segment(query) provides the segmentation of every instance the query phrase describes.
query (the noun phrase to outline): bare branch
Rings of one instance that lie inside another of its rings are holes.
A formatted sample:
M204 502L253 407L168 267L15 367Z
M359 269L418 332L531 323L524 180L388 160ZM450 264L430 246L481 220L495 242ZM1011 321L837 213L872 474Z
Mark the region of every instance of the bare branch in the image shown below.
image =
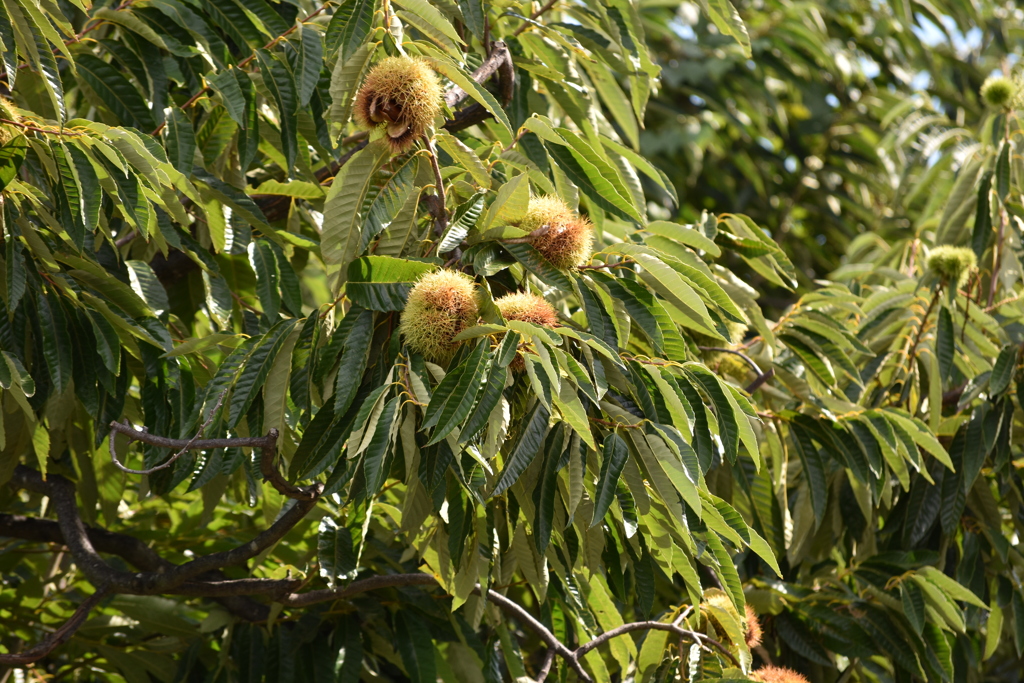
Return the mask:
M104 588L98 590L92 595L80 604L71 617L62 625L46 637L42 642L31 648L20 653L6 654L0 654L0 666L19 666L35 662L46 656L57 647L69 640L86 619L91 610L97 606L110 592Z
M112 423L109 441L109 449L112 461L115 466L125 472L133 474L148 475L171 466L179 457L192 448L213 421L227 392L226 390L220 394L216 403L210 412L210 416L199 428L195 436L165 462L152 468L144 470L136 470L128 468L120 463L116 454L116 442L115 438L117 430L113 425L120 423Z
M423 141L427 150L435 180L435 190L437 198L436 209L434 212L435 222L434 232L438 237L442 236L447 228L448 220L446 205L446 196L444 188L444 182L433 143L429 136L423 134Z
M546 651L542 666L537 675L536 680L537 683L544 683L551 670L556 652L554 648L548 648Z
M501 80L502 99L505 104L511 100L514 83L514 71L510 53L506 44L501 41L497 41L492 44L493 49L490 55L471 75L472 79L477 83L483 83L497 72ZM444 99L449 108L453 109L469 96L462 88L455 86L445 94Z
M115 433L126 434L130 439L161 447L179 449L180 452L155 470L168 466L178 455L188 450L206 450L216 448L245 447L262 449L262 454L260 463L263 476L274 488L287 497L299 500L313 501L319 496L322 486L319 482L306 487L298 487L289 483L278 471L275 463L276 445L279 434L276 429L271 429L265 437L242 437L211 439L193 438L189 440L173 439L155 435L136 429L129 424L116 422L110 423L111 433L111 455L115 463L124 471L137 474L147 474L154 470L133 470L123 467L118 463L113 445ZM209 425L208 421L200 431Z
M673 623L666 623L654 621L628 623L603 633L591 641L577 648L573 654L577 658L581 657L590 651L617 637L634 631L647 630L656 630L667 631L688 639L704 647L710 645L718 650L736 666L740 666L739 660L721 643L701 633L681 628Z
M231 550L205 555L168 571L154 574L142 575L146 581L145 592L151 594L166 592L215 569L241 564L254 557L279 541L314 508L318 499L314 498L296 500L272 525L255 537L252 541ZM323 488L319 483L313 487L318 493Z
M64 541L76 562L90 582L97 587L105 586L116 592L133 592L142 588L137 575L118 571L109 566L98 554L91 542L78 512L74 485L63 476L51 474L45 481L40 473L22 465L17 465L11 481L16 486L43 493L49 495L57 514L58 522Z
M519 35L532 25L533 20L535 20L540 16L552 8L556 4L558 0L549 0L546 4L530 15L530 21L525 22L520 26L516 30L513 34L514 37Z

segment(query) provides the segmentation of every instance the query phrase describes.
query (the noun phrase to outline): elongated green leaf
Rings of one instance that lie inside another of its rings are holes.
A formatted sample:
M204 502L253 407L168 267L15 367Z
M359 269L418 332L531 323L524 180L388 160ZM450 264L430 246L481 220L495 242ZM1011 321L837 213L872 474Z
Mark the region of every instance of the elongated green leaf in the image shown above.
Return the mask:
M370 350L370 343L373 333L373 312L365 309L351 310L348 315L353 317L353 321L345 339L335 387L335 414L342 415L352 403L362 380Z
M270 92L278 109L282 148L287 166L286 170L290 175L298 151L297 130L298 97L295 79L288 67L273 54L261 49L256 51L264 83Z
M408 293L417 280L425 273L435 269L432 264L384 256L367 256L353 260L348 267L346 291L351 299L365 308L378 311L399 311L404 309Z
M548 262L532 245L524 243L504 244L504 248L510 253L532 273L543 282L564 291L572 291L572 283L568 276Z
M373 174L388 157L387 147L379 143L371 143L347 162L333 182L325 202L321 244L321 250L324 261L328 266L340 267L338 287L346 280L348 264L360 255L362 239L360 224L360 213L364 199L372 181Z
M323 49L319 32L302 25L298 33L301 38L301 45L298 51L297 62L294 67L298 89L298 108L307 107L318 83L323 57Z
M76 56L75 62L78 73L118 120L121 124L148 131L156 127L152 114L138 90L122 73L109 64L90 54L86 53Z
M435 650L431 633L415 613L410 610L402 610L395 616L395 643L401 657L402 664L410 681L414 683L434 683L437 679L437 668L435 658Z
M371 28L375 0L349 0L340 5L333 14L329 23L325 37L327 54L327 58L333 58L337 52L338 62L344 63L364 44Z
M345 578L356 569L356 559L351 534L348 528L344 526L339 526L331 517L325 517L320 520L317 548L317 557L319 565L320 576L326 580L329 586L333 587L339 578Z
M236 426L242 417L246 413L260 391L272 367L277 354L288 335L297 322L294 318L280 322L270 329L248 355L235 383L231 399L228 426L232 428Z
M26 139L23 135L18 135L10 140L0 148L0 192L17 176L25 157L28 146Z
M594 512L590 527L597 525L604 517L616 493L617 485L628 456L628 449L625 442L614 432L604 439L601 470L595 495Z
M516 482L533 460L541 448L548 426L549 412L542 401L537 401L529 418L525 423L515 448L505 464L494 490L491 495L495 496L501 494Z
M172 108L166 125L167 143L166 147L171 164L179 171L187 176L191 174L196 146L195 136L192 122L184 112L177 108Z

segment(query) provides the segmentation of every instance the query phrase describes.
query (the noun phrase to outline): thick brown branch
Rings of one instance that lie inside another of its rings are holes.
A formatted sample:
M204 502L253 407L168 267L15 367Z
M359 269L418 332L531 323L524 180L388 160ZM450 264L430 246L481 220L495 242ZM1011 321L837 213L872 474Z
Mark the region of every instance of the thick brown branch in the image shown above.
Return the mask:
M110 593L105 589L98 589L95 593L80 604L73 614L70 619L46 637L42 642L31 648L20 653L0 654L0 665L5 667L20 666L38 661L47 655L53 650L67 641L73 635L86 619L90 611L100 603Z
M472 79L477 83L483 83L496 73L499 75L502 101L506 104L511 100L514 84L514 70L510 53L505 43L497 40L493 45L493 49L490 55L471 75ZM444 95L444 99L449 108L454 108L468 97L468 93L456 85Z
M269 527L249 542L231 550L205 555L168 571L155 575L144 575L147 582L145 589L146 593L154 594L168 591L213 570L241 564L256 556L279 541L297 524L301 521L316 504L316 498L298 500L288 509ZM321 485L316 485L318 493Z
M14 486L46 494L50 497L57 514L59 526L64 540L76 562L90 582L95 586L106 586L118 592L133 592L142 588L137 575L117 571L108 565L99 555L90 540L77 508L75 488L69 480L59 475L50 475L45 481L40 473L22 465L18 465L15 469L11 482Z
M170 592L177 594L212 598L223 605L234 614L249 621L262 621L267 618L268 608L258 602L239 596L264 593L275 594L284 590L295 590L295 586L270 591L264 586L259 590L249 588L260 588L253 584L244 591L223 588L224 576L218 571L211 571L201 576L203 583L189 582ZM130 535L117 533L95 527L86 527L86 533L97 552L119 556L140 571L164 573L172 570L177 566L162 557L140 540ZM0 513L0 537L17 538L31 541L66 545L59 523L50 520ZM207 584L211 587L207 589L195 588Z

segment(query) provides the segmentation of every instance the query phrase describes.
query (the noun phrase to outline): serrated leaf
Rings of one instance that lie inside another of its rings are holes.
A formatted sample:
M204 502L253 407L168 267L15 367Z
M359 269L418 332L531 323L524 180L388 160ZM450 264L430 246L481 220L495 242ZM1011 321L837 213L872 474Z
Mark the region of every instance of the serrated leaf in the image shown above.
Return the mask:
M404 309L408 294L415 282L424 274L437 268L432 264L384 256L366 256L353 260L348 266L346 291L351 299L365 308L378 311L399 311Z
M526 421L519 439L512 453L506 462L491 497L496 496L502 493L515 483L534 459L541 448L548 426L549 412L542 401L537 401L530 416Z
M17 175L25 158L28 147L27 141L24 135L18 135L10 140L0 148L0 192L7 187L7 186Z
M389 156L387 148L381 143L372 143L348 160L333 182L326 198L324 209L324 220L321 233L321 252L326 265L340 268L338 287L343 284L347 276L347 265L360 254L362 237L360 214L364 199L372 181L375 172Z
M119 123L146 131L152 130L155 126L151 111L142 96L132 83L119 71L111 65L88 53L79 53L75 59L76 68L78 73L117 119Z
M514 244L503 244L504 248L511 254L525 267L540 280L563 291L572 292L572 283L568 276L545 259L532 245L524 243L516 243Z
M625 443L614 431L606 437L603 444L602 463L595 496L594 511L590 527L595 526L603 519L615 496L619 479L628 456L628 449Z

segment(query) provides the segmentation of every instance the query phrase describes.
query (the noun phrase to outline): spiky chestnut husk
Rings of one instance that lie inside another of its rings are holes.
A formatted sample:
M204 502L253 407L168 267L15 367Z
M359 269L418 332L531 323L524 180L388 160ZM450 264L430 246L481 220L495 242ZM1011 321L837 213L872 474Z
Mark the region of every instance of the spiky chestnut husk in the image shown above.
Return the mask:
M744 631L744 640L748 648L753 648L761 643L763 632L756 613L750 605L746 604L741 620ZM713 607L725 610L733 610L733 604L731 600L726 594L717 592L708 594L701 607ZM713 612L708 611L706 615L715 625L717 629L720 625Z
M773 666L766 666L752 672L748 677L750 680L757 681L761 683L809 683L807 679L802 675L788 668Z
M542 297L528 292L514 292L506 295L494 301L505 320L513 320L522 321L549 327L555 327L558 323L558 316L551 304Z
M514 292L495 300L496 305L506 321L517 320L547 327L555 327L558 323L558 316L551 304L542 297L528 292ZM520 372L525 369L525 362L518 352L510 365L513 372Z
M993 76L986 79L980 90L980 95L987 105L993 108L1002 108L1008 106L1017 94L1018 87L1016 83L1009 78L1001 76Z
M410 291L406 306L401 316L400 331L409 347L431 362L445 362L451 358L460 344L452 341L457 334L476 323L478 315L474 281L470 277L457 271L440 270L424 275Z
M407 151L428 128L440 112L443 92L438 76L424 59L401 56L385 58L370 70L358 92L355 100L354 113L357 122L366 129L383 128L384 137L395 154Z
M972 249L965 247L957 247L949 245L942 245L933 249L930 253L927 260L927 268L934 274L957 288L963 286L977 264L977 258Z
M531 198L528 210L518 226L528 233L538 233L530 237L530 242L551 264L560 269L570 269L586 264L591 255L593 247L593 227L590 221L570 209L559 197L552 195Z
M758 616L750 604L745 604L745 629L744 634L747 647L751 649L756 647L762 643L763 631Z

